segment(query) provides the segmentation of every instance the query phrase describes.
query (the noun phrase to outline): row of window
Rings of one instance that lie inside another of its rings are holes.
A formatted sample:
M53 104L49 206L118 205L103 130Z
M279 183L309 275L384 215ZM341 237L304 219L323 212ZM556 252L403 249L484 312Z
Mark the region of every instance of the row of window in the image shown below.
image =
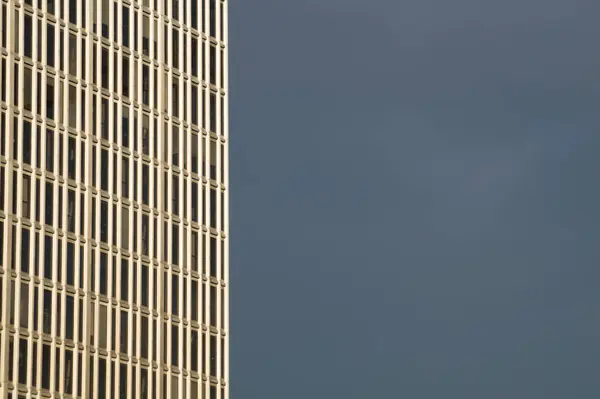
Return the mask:
M112 245L119 245L116 241L116 231L119 225L128 224L133 220L134 226L138 226L137 222L140 211L133 211L133 218L129 218L130 199L134 201L133 207L137 209L140 202L143 206L141 212L147 214L160 209L168 216L174 216L177 224L181 221L187 223L192 222L194 226L206 226L225 231L225 193L217 187L167 171L165 171L158 187L160 175L154 166L141 162L141 176L137 174L139 162L134 161L133 179L130 180L129 165L129 158L123 158L121 164L117 161L122 158L102 149L100 167L100 185L102 197L108 197L111 192L127 200L123 202L122 211L118 212L116 202L112 206L112 221L109 212L111 207L108 200L99 200L97 194L93 192L86 198L84 186L77 189L74 183L64 184L58 182L50 175L45 179L31 174L27 171L20 173L15 169L10 176L10 169L0 166L0 180L11 184L12 209L6 211L34 221L76 234L85 235L84 225L87 220L91 221L92 227L89 233L92 239L107 242L112 227L113 235ZM5 210L4 186L0 190L0 209ZM141 219L142 229L150 228L149 219L142 214ZM118 182L117 171L120 167L122 174ZM99 210L99 237L96 227ZM125 234L126 230L120 230L121 235ZM162 198L158 195L161 190L163 194ZM40 212L43 204L45 211ZM162 206L157 202L162 199ZM56 205L58 212L53 211ZM129 240L128 234L124 239ZM128 244L125 249L130 250ZM109 219L112 226L108 225Z
M20 28L17 19L14 27L17 31L14 40L14 53L23 55L28 58L42 63L51 68L57 68L72 76L99 85L99 80L104 87L127 97L130 96L128 83L132 80L136 83L129 71L136 72L140 65L151 66L153 59L158 60L156 36L153 42L153 50L146 48L147 38L143 38L144 47L140 64L137 54L133 54L124 47L111 49L110 41L98 43L74 32L58 27L53 22L46 22L42 19L37 19L37 27L33 23L37 18L25 12L23 28ZM164 27L164 39L166 44L161 65L174 69L174 76L180 76L182 71L186 79L190 77L196 80L207 81L218 87L224 87L224 73L225 53L224 48L217 49L216 43L211 42L206 52L207 44L199 38L188 35L176 28L169 29ZM109 84L110 73L118 70L117 66L121 66L121 83L117 86L116 75L112 88ZM86 59L86 53L92 55L91 77L86 79L88 63L78 63L77 59ZM137 102L134 89L131 96ZM34 37L38 38L36 47L34 47ZM169 73L165 72L165 80L168 80ZM98 80L97 70L102 75ZM155 28L160 25L156 20ZM44 47L44 39L48 39ZM109 67L114 65L114 71ZM217 75L217 65L220 69ZM208 65L204 64L208 59Z
M36 70L31 66L24 63L21 69L19 63L14 63L13 84L9 85L7 81L7 61L3 57L0 64L0 100L6 102L8 98L8 88L13 87L12 103L27 111L42 116L59 124L64 124L73 129L87 132L127 147L132 147L137 133L147 140L151 136L159 134L158 118L151 113L151 109L143 107L141 112L135 104L132 108L127 102L114 101L100 93L95 94L89 89L70 81ZM144 64L142 70L142 100L144 105L158 107L160 99L170 97L169 101L163 101L163 134L167 136L172 133L176 136L191 129L181 127L180 118L190 123L195 133L201 128L222 135L225 124L225 97L214 92L202 89L193 81L186 81L172 76L170 87L168 75L164 81L164 89L158 97L158 84L150 84L152 71L156 82L158 70ZM126 76L129 72L115 71L111 76ZM123 85L123 91L128 93L129 82ZM168 146L170 141L162 139L163 146ZM109 73L107 69L106 81L101 82L108 84ZM175 117L171 124L167 115ZM149 87L154 89L151 97ZM91 114L86 113L86 109L91 110Z
M197 269L198 262L197 253L206 254L205 239L199 239L200 226L197 222L197 211L192 209L192 227L188 226L185 218L182 224L178 218L166 219L150 212L147 208L132 207L125 203L121 206L116 202L93 195L88 202L84 193L73 188L24 173L21 180L14 170L10 188L12 199L12 209L5 209L5 186L0 186L0 210L40 224L73 234L118 247L125 251L139 254L176 265L187 267L189 262L192 270ZM218 206L215 189L210 189L210 228L217 228L217 210ZM0 184L7 181L5 167L0 164ZM220 206L220 227L224 226L224 207ZM189 260L185 256L180 260L179 251L170 248L181 248L181 253L185 255L189 252L191 256ZM218 239L210 237L210 253L214 254L213 245ZM198 197L192 194L193 204L199 204ZM161 239L164 248L157 247ZM167 258L167 253L171 253L171 259ZM161 218L164 225L159 226ZM211 262L211 269L216 268ZM162 249L162 257L158 252Z
M224 267L225 261L225 241L213 236L208 237L196 229L174 221L163 220L162 230L159 230L158 218L147 213L133 210L125 206L119 207L113 203L111 216L108 201L100 200L99 237L101 242L123 250L125 254L140 254L155 261L161 261L185 270L226 279ZM33 256L22 256L20 267L15 261L16 255L12 256L11 268L21 270L29 273L31 261L39 265L39 254L44 252L45 262L52 260L52 245L47 245L48 239L40 245L39 232L34 233L26 225L21 228L21 248L14 247L14 251L20 251L24 254L29 254L33 251ZM85 237L85 219L91 219L92 243L96 243L96 200L92 199L92 214L87 216L81 210L77 216L74 191L69 190L68 194L66 222L67 232L76 234L78 229L79 236ZM46 201L44 221L50 227L62 227L62 223L52 224L55 212L52 202ZM76 240L74 236L67 243L67 274L72 273L72 266L76 253L70 250L70 243ZM62 260L63 242L59 240L56 251L59 260ZM30 197L23 195L23 209L28 209L30 205ZM36 219L40 212L40 201L36 201ZM57 218L62 221L62 205L58 209ZM0 165L0 183L4 180L3 167ZM45 272L43 277L53 280L53 274ZM0 211L5 211L3 200L0 200ZM158 247L159 239L162 238L163 248ZM0 198L3 198L4 188L0 189ZM17 230L14 226L12 234L16 236ZM79 256L82 262L85 257ZM90 260L94 261L95 255ZM29 215L22 213L24 217Z
M58 347L45 341L31 340L10 334L8 338L8 380L23 386L29 386L47 391L93 399L107 399L112 398L127 399L131 398L154 399L159 397L159 390L162 390L162 398L198 398L208 394L210 399L217 398L218 389L224 399L223 386L219 389L218 380L212 378L209 386L199 379L200 375L192 373L192 378L187 381L182 379L180 371L166 372L159 369L154 370L146 365L133 365L128 362L108 358L106 355L87 355L71 347ZM199 358L204 358L203 354L208 353L211 375L217 375L217 353L225 347L222 340L220 349L216 337L211 335L209 341L209 351L205 351L206 338L199 345L198 332L192 334L189 343L192 354L197 352L198 356L190 356L192 371ZM14 398L26 398L15 393ZM83 393L85 384L89 391ZM182 345L187 347L187 342Z
M191 294L196 290L196 297L191 296L191 319L181 318L174 313L169 321L165 318L162 322L156 317L150 316L147 308L141 312L131 312L128 306L120 308L108 305L103 301L88 301L82 297L76 298L74 290L56 294L49 286L40 287L36 285L32 288L29 282L10 280L7 295L9 303L8 324L24 330L32 331L67 340L71 344L79 343L101 349L113 351L128 356L133 356L162 363L168 363L177 367L187 367L186 359L180 364L178 357L180 337L179 331L185 332L191 320L191 333L200 331L200 322L207 321L212 326L211 331L218 333L219 315L218 308L223 312L224 293L216 286L202 287L202 292L210 291L210 311L198 306L200 295L197 282L193 282ZM162 325L165 343L172 342L172 350L167 359L167 347L162 347L163 351L158 358L156 354L157 339L157 325ZM175 297L173 304L177 306L178 299ZM197 364L191 370L198 371ZM84 335L89 334L89 342ZM203 320L211 317L215 319Z
M171 168L161 168L158 159L154 165L150 156L158 155L150 150L150 142L155 144L157 140L150 140L145 132L143 136L142 149L144 157L140 160L138 152L132 157L128 150L119 151L106 148L109 144L92 142L89 150L91 154L90 175L87 175L86 146L89 140L72 133L68 134L49 128L45 129L29 119L13 117L12 159L34 168L100 188L101 190L149 205L151 200L149 190L143 188L139 199L135 183L131 191L129 186L141 178L141 183L145 185L150 183L150 175L157 183L157 177L163 169L165 181L163 192L169 191L168 181L173 180L173 188L183 187L183 197L185 201L188 186L192 184L192 196L197 192L200 173L213 181L219 180L222 185L225 181L224 158L224 145L218 142L188 131L181 135L177 129L169 130L173 133L165 136L166 143L170 138L171 146L165 145L163 157L172 162L165 162L163 166L174 166ZM7 132L9 127L4 113L0 113L0 156L7 156ZM155 184L153 207L159 208L157 194L159 187ZM162 209L169 210L169 201L164 201ZM179 207L171 207L173 213L179 214ZM191 171L191 179L185 173ZM180 193L175 188L173 193ZM180 167L184 170L182 175Z
M162 282L157 278L160 274L158 268L152 267L145 263L131 262L126 258L111 257L113 262L109 262L110 256L105 252L100 252L99 262L94 260L94 253L90 260L92 265L86 274L83 260L84 248L80 247L79 263L75 261L76 244L68 241L66 252L66 264L62 264L58 253L61 246L54 246L56 257L52 258L53 246L53 238L46 235L43 255L50 257L44 260L43 264L25 265L25 257L29 258L31 252L21 251L21 271L23 276L40 276L38 269L43 268L43 278L47 279L46 283L50 284L52 280L62 283L70 290L89 288L91 292L120 300L124 306L133 303L147 309L158 311L159 284L162 285L162 305L160 311L164 314L200 323L208 324L224 328L224 313L218 314L218 309L224 312L224 307L218 305L224 303L224 291L216 285L216 280L210 279L211 285L201 282L198 275L183 275L175 271L163 271ZM202 313L205 301L209 306L209 317ZM21 306L25 306L25 314L27 314L27 302L21 301ZM15 313L11 313L11 324ZM84 288L84 278L88 281Z
M92 32L127 46L129 45L128 38L132 31L135 38L137 35L139 14L146 15L164 16L166 20L171 20L178 25L182 24L196 31L201 31L213 37L224 38L225 0L189 0L189 5L187 0L142 0L134 2L135 6L112 0L25 0L25 4L48 13L71 24L76 25L84 29L88 29L90 20L92 25ZM135 10L141 5L141 13ZM111 33L110 26L115 27ZM120 31L116 27L122 27Z

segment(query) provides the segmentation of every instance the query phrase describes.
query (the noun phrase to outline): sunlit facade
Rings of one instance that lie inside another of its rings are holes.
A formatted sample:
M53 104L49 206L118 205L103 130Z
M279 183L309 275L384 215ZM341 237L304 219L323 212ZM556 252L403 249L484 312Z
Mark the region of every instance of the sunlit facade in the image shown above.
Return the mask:
M229 399L228 226L228 147L227 0L24 0L0 0L0 398L173 398Z

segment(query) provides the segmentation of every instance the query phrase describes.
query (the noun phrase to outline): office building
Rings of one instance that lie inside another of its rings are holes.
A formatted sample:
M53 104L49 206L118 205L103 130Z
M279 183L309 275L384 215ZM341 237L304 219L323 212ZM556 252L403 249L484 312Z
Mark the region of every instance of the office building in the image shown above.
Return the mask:
M228 327L228 149L227 0L0 0L0 399L43 398L195 398L228 399Z

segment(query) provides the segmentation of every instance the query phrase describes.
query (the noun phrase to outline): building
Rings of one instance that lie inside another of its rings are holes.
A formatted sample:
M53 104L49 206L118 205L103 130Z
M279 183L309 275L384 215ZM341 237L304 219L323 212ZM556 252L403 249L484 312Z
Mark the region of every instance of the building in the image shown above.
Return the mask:
M1 0L0 9L0 398L76 397L81 398L228 398L228 151L227 0Z

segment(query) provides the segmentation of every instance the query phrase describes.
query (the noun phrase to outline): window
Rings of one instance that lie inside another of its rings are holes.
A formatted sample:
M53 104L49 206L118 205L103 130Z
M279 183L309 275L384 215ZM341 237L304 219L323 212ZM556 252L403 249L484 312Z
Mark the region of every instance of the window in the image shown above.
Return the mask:
M99 339L98 346L101 348L107 349L107 326L108 328L107 319L107 307L104 305L100 305L99 318Z
M128 301L128 263L127 259L122 259L121 262L121 276L120 280L121 284L120 291L121 297L120 295L121 300L126 301Z
M172 39L171 43L172 51L172 64L175 69L179 68L179 34L178 30L174 28L172 31Z
M30 218L30 214L31 200L30 176L24 174L23 178L22 197L22 214L24 218Z
M45 195L45 224L49 225L53 225L53 195L54 191L53 188L53 184L49 182L46 182Z
M47 80L46 103L46 117L50 119L54 119L54 81L51 77Z
M210 83L214 85L218 84L217 83L216 76L216 47L211 45L210 47L209 62L209 67Z
M129 198L129 183L128 185L129 177L129 159L124 156L123 155L122 162L122 196L126 198Z
M210 30L209 32L210 36L216 37L216 0L210 0L210 11L209 16Z
M129 97L129 74L130 76L129 67L129 59L127 56L123 56L122 65L122 77L121 75L122 83L122 91L123 96L128 97Z
M64 392L67 394L71 394L73 389L72 387L73 379L73 351L66 349L65 352L65 362L63 371L64 375Z
M209 127L211 132L217 132L216 119L216 111L217 113L216 106L216 96L215 94L211 92L210 95L210 110L209 108L210 116L210 125Z
M191 42L191 67L192 75L195 77L199 78L198 71L198 40L194 37L192 37ZM196 2L192 2L193 4Z
M76 125L77 115L77 90L75 86L69 84L69 96L68 100L69 104L68 111L68 126L74 129L78 126Z
M103 149L101 151L101 189L105 191L108 191L108 187L109 159L108 160L109 155L107 150Z
M31 68L25 66L24 70L23 89L23 97L24 101L23 105L24 109L28 111L32 111L32 104L33 100L32 95L33 91L32 78L33 80L32 72Z
M149 106L149 90L150 78L149 67L145 64L143 64L142 73L143 82L142 93L142 100L143 104Z
M110 66L109 59L109 50L103 47L102 46L101 55L101 73L102 77L101 84L103 88L109 90L109 64Z
M25 339L19 339L18 363L18 378L19 384L27 384L27 373L28 369L27 367L28 353L28 341Z
M178 344L178 326L174 325L172 326L171 337L171 364L174 366L178 366L178 354L181 349Z
M198 283L196 280L192 280L191 285L191 296L192 300L191 303L191 319L194 321L198 321Z
M77 55L77 37L73 34L69 34L69 41L68 46L69 44L69 74L77 76L77 64L78 60ZM72 5L76 2L70 0L70 4Z
M67 201L68 199L67 208L67 214L68 218L67 223L67 227L68 231L74 233L75 231L75 221L76 217L75 212L75 201L76 195L75 191L71 190L68 190L68 196Z
M141 270L142 275L141 276L141 302L142 306L148 306L149 292L149 270L148 265L143 264Z
M105 201L101 201L101 206L100 229L100 240L104 242L108 243L108 203Z
M128 147L129 145L129 108L123 105L122 110L122 143L121 143L124 147Z
M128 318L127 311L121 311L121 315L120 336L120 352L124 353L128 353L127 350L127 344Z
M51 172L55 171L54 170L53 166L54 160L54 133L51 129L47 129L46 134L46 169Z
M217 273L217 239L211 236L210 241L210 275L216 277Z
M128 47L129 47L130 22L129 21L129 8L125 6L123 6L122 15L122 40L123 46Z
M71 179L75 180L76 176L76 139L72 137L69 137L68 144L68 177Z
M106 38L108 39L109 37L109 23L110 19L109 12L110 9L109 4L109 0L100 0L102 1L101 18L101 35Z
M74 297L67 294L66 303L66 336L65 334L66 339L73 340L74 338Z
M149 127L150 121L149 117L147 114L143 114L142 123L142 150L144 155L150 155L149 149L150 143Z
M122 211L121 234L121 247L127 250L129 250L129 211L127 207L122 207Z
M55 47L54 49L55 41L55 28L53 24L49 23L47 25L47 36L46 45L47 49L46 56L46 62L49 66L54 67L55 65L54 59Z
M42 348L42 370L50 370L51 368L50 364L51 356L51 349L50 345L44 344ZM48 372L42 372L42 388L48 390L50 389L50 379L52 374Z
M148 336L149 332L148 325L148 317L142 315L141 320L141 353L141 357L147 359L148 357Z
M143 14L142 23L142 34L143 32L142 41L142 49L143 55L148 56L149 56L150 52L150 24L148 16L144 15Z
M51 330L52 300L52 292L49 290L44 290L43 305L43 320L42 324L43 328L43 333L47 334L51 334Z
M172 91L172 114L176 116L179 116L179 95L178 84L176 79L173 80Z
M149 219L148 215L144 213L142 216L142 233L141 231L142 239L142 254L148 256L149 252Z

